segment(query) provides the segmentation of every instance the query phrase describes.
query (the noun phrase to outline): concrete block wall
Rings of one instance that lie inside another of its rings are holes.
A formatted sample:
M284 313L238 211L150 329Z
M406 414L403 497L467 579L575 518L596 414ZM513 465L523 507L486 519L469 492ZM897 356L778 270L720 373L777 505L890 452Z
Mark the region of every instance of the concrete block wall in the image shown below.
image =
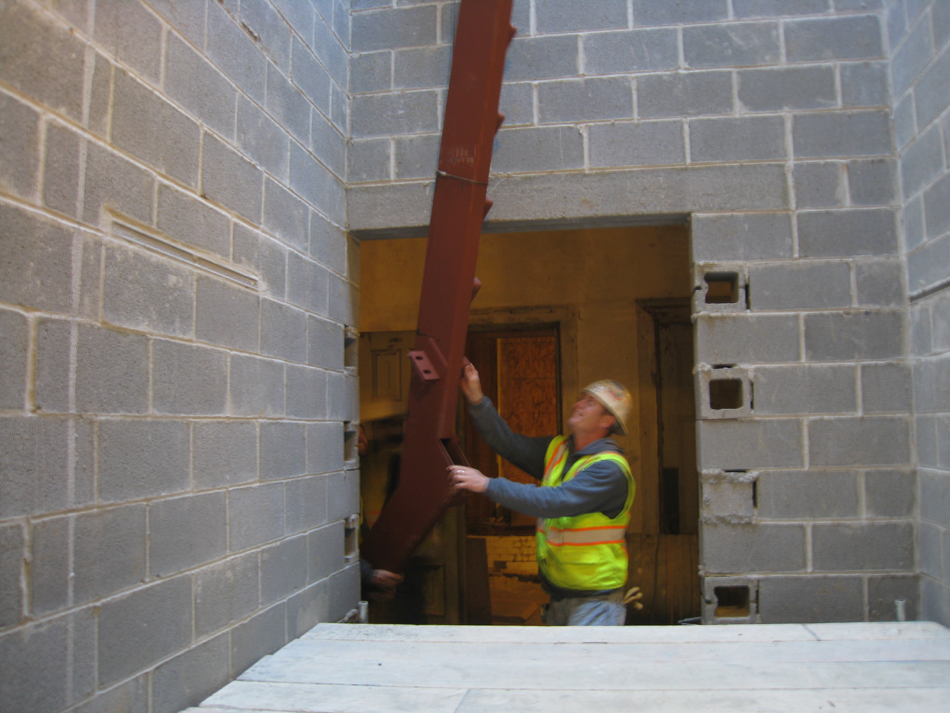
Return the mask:
M356 364L345 348L356 326L358 265L345 230L344 174L348 113L349 4L332 0L164 1L115 0L57 3L11 0L0 5L0 667L0 709L21 712L128 710L171 713L196 703L257 660L320 621L337 621L357 605L358 567L347 523L359 510L355 454L344 446L356 420Z
M914 407L920 501L919 514L919 557L923 617L950 625L950 427L950 224L950 94L947 89L950 78L950 7L945 1L933 0L926 2L889 2L886 17L889 31L895 106L895 124L910 307Z
M746 387L741 402L722 410L700 402L699 455L702 470L725 474L714 482L716 503L736 505L737 513L713 513L701 523L702 561L707 584L739 578L752 583L754 611L744 620L761 622L895 619L895 599L905 599L909 617L918 613L910 372L907 361L908 327L892 105L890 43L883 2L723 0L672 3L649 0L609 0L582 4L545 0L514 0L513 23L520 29L509 50L500 108L507 118L496 138L488 228L591 226L690 218L696 287L697 392L705 399L718 369ZM455 2L396 3L380 0L354 4L351 67L352 110L347 199L350 228L367 235L423 232L428 217ZM734 277L734 300L709 299L706 275ZM753 490L741 473L758 473ZM727 493L731 477L742 493ZM416 59L429 55L424 71Z

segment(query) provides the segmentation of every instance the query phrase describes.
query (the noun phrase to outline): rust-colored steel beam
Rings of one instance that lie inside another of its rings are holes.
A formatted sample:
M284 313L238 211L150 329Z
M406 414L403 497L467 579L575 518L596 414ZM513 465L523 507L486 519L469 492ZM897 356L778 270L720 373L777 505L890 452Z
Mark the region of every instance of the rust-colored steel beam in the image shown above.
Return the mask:
M410 356L413 366L398 486L362 545L362 555L377 568L400 572L408 558L456 500L445 470L448 465L466 463L455 436L455 417L471 301L477 288L475 269L482 222L491 204L486 195L494 136L503 119L498 110L506 49L516 30L510 24L512 0L461 0L458 18L429 233L416 340Z

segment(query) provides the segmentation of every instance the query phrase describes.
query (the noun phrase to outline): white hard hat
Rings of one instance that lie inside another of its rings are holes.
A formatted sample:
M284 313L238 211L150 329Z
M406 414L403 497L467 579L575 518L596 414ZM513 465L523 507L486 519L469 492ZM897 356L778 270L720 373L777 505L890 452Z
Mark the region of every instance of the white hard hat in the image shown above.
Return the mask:
M619 382L612 380L600 380L587 386L582 392L589 394L599 402L616 420L621 435L628 435L625 422L631 408L632 400L628 390Z

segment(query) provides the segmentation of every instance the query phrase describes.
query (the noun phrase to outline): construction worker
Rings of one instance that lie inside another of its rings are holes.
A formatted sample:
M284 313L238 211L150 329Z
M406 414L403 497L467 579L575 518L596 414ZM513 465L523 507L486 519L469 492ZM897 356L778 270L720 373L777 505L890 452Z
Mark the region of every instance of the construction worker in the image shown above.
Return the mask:
M541 481L541 487L513 482L503 478L489 478L476 469L455 465L448 468L455 489L483 493L496 502L514 510L538 518L537 555L542 585L551 598L543 617L547 625L624 625L626 613L622 590L627 578L628 561L625 534L636 489L629 465L610 436L614 433L626 434L625 421L632 401L625 387L614 381L598 381L585 388L568 417L569 436L536 438L513 433L482 392L477 370L470 364L464 368L461 387L477 430L494 452Z

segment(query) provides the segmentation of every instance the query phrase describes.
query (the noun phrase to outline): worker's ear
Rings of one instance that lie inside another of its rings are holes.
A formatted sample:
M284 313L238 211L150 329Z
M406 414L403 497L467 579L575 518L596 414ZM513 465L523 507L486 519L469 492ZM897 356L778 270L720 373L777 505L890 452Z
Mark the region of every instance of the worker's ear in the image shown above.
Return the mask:
M614 426L614 425L618 423L616 418L612 414L606 413L600 418L599 425L610 433Z

